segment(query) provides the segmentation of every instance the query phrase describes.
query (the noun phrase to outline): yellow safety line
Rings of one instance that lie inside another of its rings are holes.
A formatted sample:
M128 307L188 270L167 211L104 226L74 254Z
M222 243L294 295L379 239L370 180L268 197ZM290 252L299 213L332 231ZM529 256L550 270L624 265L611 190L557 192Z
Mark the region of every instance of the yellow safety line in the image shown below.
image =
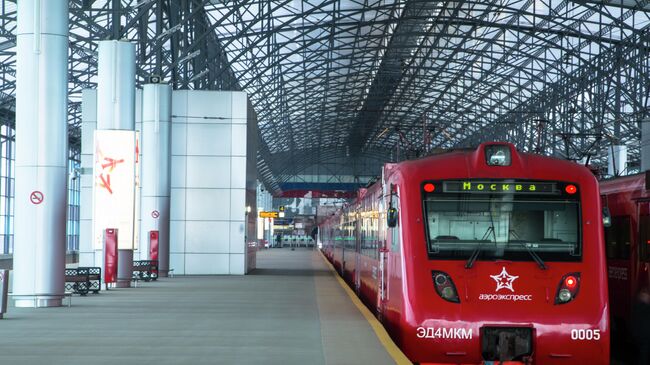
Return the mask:
M412 363L392 340L381 323L377 319L362 302L342 278L338 274L333 267L320 250L318 251L325 262L327 266L333 273L340 285L344 289L351 300L371 326L375 334L388 353L393 359L397 365L412 365Z

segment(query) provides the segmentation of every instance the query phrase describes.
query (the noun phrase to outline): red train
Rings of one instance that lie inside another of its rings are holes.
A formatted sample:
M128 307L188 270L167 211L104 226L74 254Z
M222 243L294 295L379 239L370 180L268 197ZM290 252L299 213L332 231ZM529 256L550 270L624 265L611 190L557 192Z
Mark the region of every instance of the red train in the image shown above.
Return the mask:
M421 364L488 364L492 363L551 364L609 364L609 316L601 208L597 181L588 169L571 162L519 152L509 143L484 143L475 150L454 151L417 160L385 165L382 181L360 191L358 199L324 222L320 230L324 253L340 273L381 320L395 341L411 361Z
M613 322L622 337L629 333L631 310L639 289L650 286L650 193L648 189L650 185L646 174L639 174L602 181L600 187L603 207L611 217L611 226L605 229L605 242L610 293L609 297Z

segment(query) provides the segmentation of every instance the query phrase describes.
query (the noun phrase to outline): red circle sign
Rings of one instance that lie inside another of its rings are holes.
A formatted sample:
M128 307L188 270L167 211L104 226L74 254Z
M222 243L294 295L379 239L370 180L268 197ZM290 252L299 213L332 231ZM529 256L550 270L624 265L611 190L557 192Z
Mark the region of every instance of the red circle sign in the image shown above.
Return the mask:
M152 217L157 219L160 215L159 211L155 210L153 210L151 214Z
M38 191L33 191L30 195L30 199L31 203L37 205L42 203L44 199L44 196L42 192Z

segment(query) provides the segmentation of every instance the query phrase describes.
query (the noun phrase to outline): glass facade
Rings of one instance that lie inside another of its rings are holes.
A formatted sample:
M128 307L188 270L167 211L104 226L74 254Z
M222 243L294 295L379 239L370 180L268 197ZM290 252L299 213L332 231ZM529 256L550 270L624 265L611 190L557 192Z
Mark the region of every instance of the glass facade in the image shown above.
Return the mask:
M15 165L14 161L15 153L14 129L6 125L0 126L0 254L9 254L13 253L14 241L14 207ZM79 170L80 162L78 153L71 151L68 165L69 173L68 198L67 237L66 245L67 251L78 251L79 247L79 221L80 181Z
M14 206L13 202L14 190L14 157L15 151L14 130L5 125L1 125L0 128L0 254L5 254L13 252L13 228Z

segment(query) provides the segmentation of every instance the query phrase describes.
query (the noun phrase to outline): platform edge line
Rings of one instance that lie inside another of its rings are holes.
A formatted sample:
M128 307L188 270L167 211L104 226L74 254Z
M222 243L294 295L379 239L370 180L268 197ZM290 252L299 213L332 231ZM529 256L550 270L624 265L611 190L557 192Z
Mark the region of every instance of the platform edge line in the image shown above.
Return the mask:
M362 302L347 284L340 276L331 264L320 250L317 250L329 269L334 275L340 285L350 298L353 303L368 322L382 345L397 365L413 365L413 364L392 340L381 323L378 320Z

